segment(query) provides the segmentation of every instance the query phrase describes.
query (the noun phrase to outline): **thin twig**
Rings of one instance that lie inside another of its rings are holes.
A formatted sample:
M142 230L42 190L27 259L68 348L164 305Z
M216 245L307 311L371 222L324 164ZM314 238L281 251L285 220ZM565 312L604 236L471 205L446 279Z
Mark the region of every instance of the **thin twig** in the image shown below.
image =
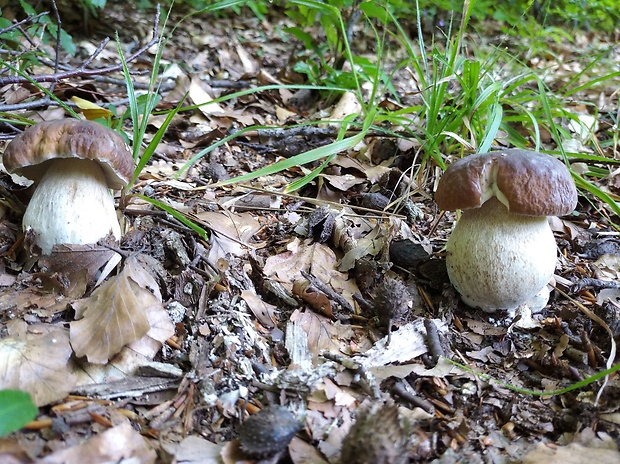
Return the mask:
M39 18L48 14L50 12L46 11L33 16L29 16L22 20L7 27L3 29L0 29L0 34L4 34L14 29L19 28L23 25L27 23L32 22Z
M62 72L56 72L52 74L46 74L35 76L13 76L0 78L0 85L15 84L19 84L34 81L39 83L48 82L58 82L68 78L85 77L107 74L122 70L122 63L102 68L92 69L85 69L101 52L110 39L105 38L95 52L80 66L71 70ZM160 9L158 4L153 30L153 38L147 43L126 58L126 62L130 62L134 60L154 45L159 41L159 29ZM0 111L8 111L1 107L0 107Z
M432 415L435 415L436 409L434 405L429 401L416 395L412 390L410 386L404 381L400 380L394 384L393 389L394 393L401 398L415 406L420 408Z
M426 336L427 346L433 362L436 365L440 357L445 357L445 353L441 344L437 327L432 319L426 318L424 320L424 324L426 331Z
M61 38L62 24L56 2L55 0L52 0L52 7L56 18L57 26L55 52L54 69L54 73L58 72L59 61L60 51ZM53 90L53 84L51 88Z

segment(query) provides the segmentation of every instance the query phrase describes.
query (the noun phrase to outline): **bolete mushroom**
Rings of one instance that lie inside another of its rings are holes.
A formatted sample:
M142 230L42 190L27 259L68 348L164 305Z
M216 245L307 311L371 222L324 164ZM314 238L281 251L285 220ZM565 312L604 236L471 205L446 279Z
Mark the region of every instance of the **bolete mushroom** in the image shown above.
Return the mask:
M557 255L556 243L546 216L570 214L577 204L577 192L570 172L562 162L548 155L521 149L506 150L468 156L457 161L448 167L440 180L435 197L437 205L443 210L464 210L447 242L447 269L450 280L466 304L490 312L501 309L512 310L531 301L539 300L533 311L539 310L546 305L548 298L546 287L555 270Z
M55 244L92 244L111 234L118 240L121 232L110 189L118 190L129 183L134 169L132 155L127 145L119 134L95 122L72 119L62 119L33 125L17 136L7 147L3 157L4 166L9 173L19 174L38 183L23 217L23 230L34 232L34 241L44 255L50 254Z

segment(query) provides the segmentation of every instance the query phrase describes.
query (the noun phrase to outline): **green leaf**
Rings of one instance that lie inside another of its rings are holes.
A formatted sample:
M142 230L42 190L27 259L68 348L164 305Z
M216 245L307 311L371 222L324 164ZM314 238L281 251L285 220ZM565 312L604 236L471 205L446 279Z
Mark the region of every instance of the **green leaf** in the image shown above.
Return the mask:
M35 9L26 2L24 0L20 0L20 4L23 9L25 14L29 16L33 16L37 14Z
M87 0L87 4L88 2L91 6L99 9L103 9L105 7L107 0Z
M367 16L371 18L375 18L382 22L383 24L387 24L390 18L389 15L384 6L378 6L375 2L367 1L360 3L359 7Z
M38 411L29 394L25 392L17 390L0 390L0 438L8 434L21 428L36 417Z
M66 52L72 56L76 55L77 48L73 40L71 35L67 33L64 29L61 29L60 34L60 42L62 47Z
M313 36L307 33L298 27L289 27L284 29L284 31L290 34L297 39L303 43L306 49L311 50L317 50Z
M480 147L480 153L484 153L488 152L490 148L492 143L495 139L498 130L502 121L502 117L503 113L502 107L499 103L495 103L489 110L489 115L485 132Z
M167 114L166 118L148 145L139 159L138 165L135 170L133 178L130 184L126 187L126 191L129 191L136 181L144 168L153 155L173 118L178 113L185 101L188 94L186 93L177 106Z

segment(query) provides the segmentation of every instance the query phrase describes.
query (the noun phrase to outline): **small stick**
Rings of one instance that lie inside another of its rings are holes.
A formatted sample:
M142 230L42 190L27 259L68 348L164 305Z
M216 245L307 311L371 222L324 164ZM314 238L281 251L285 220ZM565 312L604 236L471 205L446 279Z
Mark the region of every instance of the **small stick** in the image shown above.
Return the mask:
M444 357L445 353L442 346L439 338L439 334L436 326L432 319L424 318L424 324L426 331L426 339L429 352L431 354L431 358L434 364L436 365L440 357Z
M393 387L393 390L396 395L415 406L420 408L432 415L435 415L436 410L433 404L429 401L414 394L408 384L401 380L396 383Z

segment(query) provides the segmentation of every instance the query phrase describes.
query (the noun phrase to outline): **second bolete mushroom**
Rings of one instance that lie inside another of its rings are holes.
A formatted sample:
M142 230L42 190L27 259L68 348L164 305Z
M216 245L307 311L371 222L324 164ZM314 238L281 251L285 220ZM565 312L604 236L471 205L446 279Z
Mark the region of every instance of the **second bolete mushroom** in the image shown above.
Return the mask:
M464 210L446 245L446 262L450 280L466 304L489 312L501 309L512 310L535 299L546 287L555 270L557 255L556 242L546 217L572 213L577 203L577 192L571 174L564 164L549 155L521 149L506 150L468 156L451 164L440 179L435 197L438 206L443 210ZM547 302L548 295L538 305L540 310Z
M120 227L110 189L120 189L129 183L133 174L133 160L129 148L120 135L112 130L94 122L74 119L62 119L33 125L17 136L7 147L3 157L4 166L9 173L19 174L38 183L23 217L23 229L34 232L34 240L44 255L50 254L55 244L90 244L110 235L120 240Z

